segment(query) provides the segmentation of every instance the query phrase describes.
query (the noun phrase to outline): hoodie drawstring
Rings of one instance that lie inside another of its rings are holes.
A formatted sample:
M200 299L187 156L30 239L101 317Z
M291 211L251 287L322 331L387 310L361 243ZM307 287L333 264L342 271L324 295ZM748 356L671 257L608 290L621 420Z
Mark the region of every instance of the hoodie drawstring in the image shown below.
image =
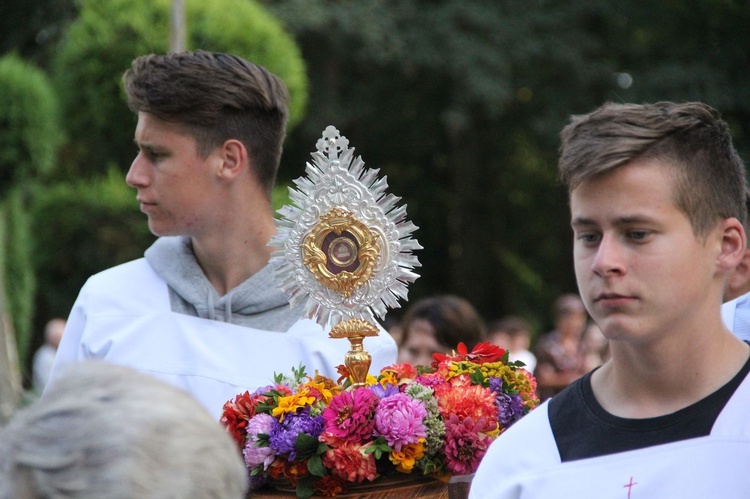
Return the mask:
M210 289L208 293L207 305L207 309L208 319L211 320L215 320L215 318L214 301L213 294Z
M225 322L228 323L232 323L232 310L231 305L232 297L232 293L230 293L226 295L225 317Z

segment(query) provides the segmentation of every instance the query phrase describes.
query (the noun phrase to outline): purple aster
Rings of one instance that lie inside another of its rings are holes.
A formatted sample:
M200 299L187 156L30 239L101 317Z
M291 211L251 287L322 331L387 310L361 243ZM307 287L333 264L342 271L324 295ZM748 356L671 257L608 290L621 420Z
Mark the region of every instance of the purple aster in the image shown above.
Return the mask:
M385 438L389 446L400 452L404 445L417 443L422 438L426 438L427 434L423 421L427 414L425 407L421 402L401 393L397 393L381 400L375 415L375 427L374 434Z
M253 393L254 396L258 396L267 393L273 389L276 388L276 385L266 385L268 386L261 387L255 390Z
M323 416L311 417L308 407L307 409L299 413L287 415L282 424L275 420L269 434L269 445L280 454L284 454L288 453L290 461L296 459L296 452L294 447L298 434L307 434L317 439L323 429Z
M388 383L384 387L378 383L370 387L370 390L374 393L381 399L385 398L392 395L399 393L400 391L398 386Z
M490 377L489 380L489 386L491 390L492 391L498 393L503 393L503 379L499 377Z
M495 404L499 409L498 418L500 425L504 428L508 428L523 415L523 401L520 395L507 395L503 393L498 393Z
M249 490L255 490L261 487L267 483L268 475L264 473L260 473L249 477Z

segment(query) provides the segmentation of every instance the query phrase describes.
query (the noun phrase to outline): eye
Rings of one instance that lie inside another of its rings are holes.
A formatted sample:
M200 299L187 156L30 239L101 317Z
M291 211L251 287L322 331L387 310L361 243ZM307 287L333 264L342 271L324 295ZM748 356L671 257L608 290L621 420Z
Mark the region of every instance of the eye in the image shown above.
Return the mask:
M587 245L596 244L600 239L600 234L595 232L581 232L576 235L576 239Z
M633 240L638 241L642 241L646 239L647 239L650 234L650 232L645 230L632 230L628 232L628 236Z

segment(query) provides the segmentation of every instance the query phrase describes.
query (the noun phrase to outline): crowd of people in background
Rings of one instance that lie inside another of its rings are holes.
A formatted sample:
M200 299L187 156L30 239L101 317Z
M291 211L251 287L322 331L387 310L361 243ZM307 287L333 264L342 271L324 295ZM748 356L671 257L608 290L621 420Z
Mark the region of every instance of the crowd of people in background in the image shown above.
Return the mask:
M554 325L553 330L536 335L532 323L545 324L546 318L527 319L519 315L510 315L487 321L466 298L448 294L424 298L415 302L408 307L400 321L389 316L382 325L397 341L399 348L398 361L418 365L429 365L433 360L433 353L448 353L456 349L459 342L464 343L469 350L481 342L489 342L509 351L509 360L523 362L525 368L537 377L538 393L542 400L549 398L589 371L603 364L608 359L608 341L596 324L590 320L581 298L576 294L568 293L560 296L554 302L550 319Z

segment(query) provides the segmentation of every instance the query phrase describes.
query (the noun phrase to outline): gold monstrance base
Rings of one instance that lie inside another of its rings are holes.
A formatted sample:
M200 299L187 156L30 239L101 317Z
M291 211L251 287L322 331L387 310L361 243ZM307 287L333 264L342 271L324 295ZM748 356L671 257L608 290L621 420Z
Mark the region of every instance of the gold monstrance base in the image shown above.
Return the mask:
M329 337L334 338L347 338L350 342L351 348L345 356L345 365L349 372L352 382L353 388L365 386L367 377L371 363L372 357L363 347L363 341L365 337L376 336L379 334L376 326L366 321L354 318L339 323L329 332Z

